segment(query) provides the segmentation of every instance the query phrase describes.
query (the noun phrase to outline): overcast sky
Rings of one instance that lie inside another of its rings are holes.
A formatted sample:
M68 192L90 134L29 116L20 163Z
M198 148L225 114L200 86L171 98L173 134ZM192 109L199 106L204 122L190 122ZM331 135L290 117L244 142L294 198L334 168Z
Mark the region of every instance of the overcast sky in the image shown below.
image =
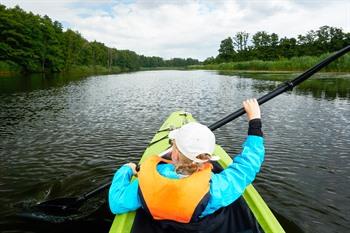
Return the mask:
M1 0L0 3L8 7L18 5L26 11L31 11L36 14L47 15L54 20L60 21L64 27L79 31L88 41L95 40L104 43L108 46L120 49L129 49L148 56L159 56L165 58L181 57L185 58L190 57L202 60L208 57L217 55L220 41L240 31L245 31L251 34L264 30L270 33L275 32L281 37L295 37L299 34L304 34L308 31L315 30L324 25L339 27L346 32L350 32L350 0L239 0L203 0L199 1L191 0L172 1L168 0L110 0L90 1L60 0Z

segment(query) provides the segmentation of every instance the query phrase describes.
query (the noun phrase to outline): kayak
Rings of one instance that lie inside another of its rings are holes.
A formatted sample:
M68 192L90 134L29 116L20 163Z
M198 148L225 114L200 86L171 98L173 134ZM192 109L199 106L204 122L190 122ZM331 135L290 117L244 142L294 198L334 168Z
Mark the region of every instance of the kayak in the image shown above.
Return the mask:
M285 232L280 224L274 215L252 184L245 189L242 200L252 214L253 218L249 217L249 219L243 219L243 221L254 221L259 225L259 229L266 233L276 233ZM143 154L139 163L142 164L149 156L162 154L165 151L170 148L170 144L168 136L169 132L172 130L190 122L196 121L191 114L182 111L178 111L171 114L157 132ZM110 229L109 233L121 233L134 232L133 227L141 217L137 217L138 212L129 212L124 214L116 215ZM220 157L219 164L222 168L226 168L233 161L220 145L216 145L214 154ZM142 220L139 224L138 229L142 228Z

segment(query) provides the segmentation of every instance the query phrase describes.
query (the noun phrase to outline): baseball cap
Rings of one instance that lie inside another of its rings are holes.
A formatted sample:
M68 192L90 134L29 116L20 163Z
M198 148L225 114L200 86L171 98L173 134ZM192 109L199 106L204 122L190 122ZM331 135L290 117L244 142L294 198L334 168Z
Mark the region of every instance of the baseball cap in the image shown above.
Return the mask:
M206 126L196 122L192 122L182 126L181 128L174 130L169 133L169 138L176 140L176 145L180 152L185 156L191 160L195 162L202 163L208 161L206 160L198 159L197 156L201 154L206 154L210 155L210 160L215 161L221 159L217 156L213 156L213 151L214 153L216 143L215 142L215 136L211 130Z

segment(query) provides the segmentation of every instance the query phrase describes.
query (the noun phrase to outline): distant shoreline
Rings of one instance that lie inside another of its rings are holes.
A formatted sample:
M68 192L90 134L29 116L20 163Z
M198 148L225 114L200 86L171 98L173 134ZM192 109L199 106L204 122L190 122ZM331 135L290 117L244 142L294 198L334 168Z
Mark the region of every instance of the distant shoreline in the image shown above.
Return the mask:
M280 74L286 73L284 74L293 73L301 73L307 70L308 69L300 70L263 70L245 69L247 70L239 69L220 69L211 67L209 68L205 65L199 66L201 65L196 65L196 67L192 67L192 66L186 70L197 70L220 71L224 71L240 73L258 73L256 74L263 73L277 73L275 74L282 73ZM347 71L331 71L323 70L316 73L326 73L333 74L331 73L338 74L348 74L350 73L350 69Z
M310 67L304 69L296 70L287 70L251 69L234 69L228 65L232 63L220 63L222 64L198 65L191 66L185 67L155 67L151 68L147 67L142 67L136 70L120 69L120 67L113 67L110 70L105 67L100 66L92 67L82 66L78 66L69 71L63 71L55 73L45 73L46 75L63 74L69 74L94 75L99 75L118 74L131 72L146 71L174 70L184 70L182 71L191 70L204 70L224 72L242 74L280 74L296 74L301 73L305 71ZM45 74L43 73L23 73L19 70L0 70L0 77L11 77L21 75ZM344 71L343 70L337 71L327 68L320 71L317 73L322 73L342 75L343 74L345 75L350 74L350 66L349 69Z
M258 60L244 61L232 62L207 64L199 65L195 65L189 66L189 69L195 69L218 70L232 70L243 71L247 70L252 71L277 72L288 71L294 72L298 72L305 71L318 63L322 60L329 56L329 54L324 54L320 56L311 56L293 57L289 59L283 59L270 61ZM350 55L346 53L346 55L336 60L321 70L323 72L350 72Z
M38 72L33 72L23 73L21 69L17 69L16 67L6 66L5 67L4 62L2 62L2 65L0 69L0 77L8 77L22 75L26 76L27 75L41 74L45 75L64 74L73 74L92 75L96 75L113 74L117 74L121 73L135 71L124 68L124 70L117 66L114 66L109 69L105 67L99 65L94 67L92 66L76 66L68 71L52 72L44 72L46 73Z
M192 68L187 70L196 70L215 71L224 72L242 74L299 74L307 70L293 70L289 71L285 70L243 70L226 70L212 69L196 68ZM320 71L315 74L331 74L342 75L342 74L346 75L350 74L350 71Z

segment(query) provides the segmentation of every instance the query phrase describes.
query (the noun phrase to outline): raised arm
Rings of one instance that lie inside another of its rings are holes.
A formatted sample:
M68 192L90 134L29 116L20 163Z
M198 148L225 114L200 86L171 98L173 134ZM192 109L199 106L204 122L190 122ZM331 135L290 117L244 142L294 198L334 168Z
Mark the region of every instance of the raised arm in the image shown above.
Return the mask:
M212 174L210 190L211 197L206 209L201 215L204 216L212 213L222 207L229 205L242 195L246 187L254 180L256 175L259 171L264 158L264 143L263 134L261 128L260 109L256 99L244 101L243 105L247 113L249 123L248 136L243 145L241 153L234 158L232 163L224 170L218 174Z

